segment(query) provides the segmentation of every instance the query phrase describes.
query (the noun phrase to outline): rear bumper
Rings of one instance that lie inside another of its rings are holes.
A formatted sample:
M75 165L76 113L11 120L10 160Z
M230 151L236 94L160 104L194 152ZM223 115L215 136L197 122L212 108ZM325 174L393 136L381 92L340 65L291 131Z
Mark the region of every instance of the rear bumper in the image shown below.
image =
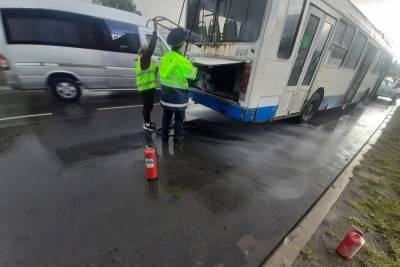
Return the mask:
M5 73L5 77L7 86L8 86L13 89L22 89L22 86L20 80L19 81L18 76L11 71L6 71Z
M277 110L277 106L262 107L254 108L244 108L237 104L227 101L225 101L217 97L216 97L196 91L190 91L189 95L195 103L203 105L227 116L228 117L238 121L247 122L260 122L271 121L275 116Z

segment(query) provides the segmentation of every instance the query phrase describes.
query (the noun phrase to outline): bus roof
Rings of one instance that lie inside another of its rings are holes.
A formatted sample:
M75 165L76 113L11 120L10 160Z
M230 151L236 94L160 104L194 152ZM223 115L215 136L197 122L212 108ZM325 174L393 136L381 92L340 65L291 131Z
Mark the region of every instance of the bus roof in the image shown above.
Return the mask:
M146 26L146 19L143 17L133 13L116 9L94 4L89 3L85 3L74 0L0 0L0 8L27 8L48 9L61 11L65 11L69 12L97 17L119 21L133 24L144 27Z

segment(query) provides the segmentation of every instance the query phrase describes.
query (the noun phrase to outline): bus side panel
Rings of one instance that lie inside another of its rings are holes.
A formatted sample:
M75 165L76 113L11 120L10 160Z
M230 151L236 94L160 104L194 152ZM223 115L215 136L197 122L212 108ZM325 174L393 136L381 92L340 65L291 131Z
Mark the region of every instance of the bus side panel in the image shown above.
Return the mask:
M261 106L265 104L276 106L279 104L279 99L283 92L286 85L288 75L291 67L290 63L282 61L272 60L263 60L261 59L256 70L253 85L250 89L251 91L249 107L253 108ZM260 98L266 98L270 96L271 100L269 103L264 103L267 101L260 102Z
M248 107L251 108L260 110L258 117L256 115L257 121L270 120L271 113L263 114L262 110L267 107L269 111L272 106L273 108L273 113L272 118L274 117L290 71L292 63L292 61L277 60L277 53L280 42L281 35L285 21L285 16L288 0L272 1L270 13L264 35L262 35L259 54L256 61L253 65L254 77L253 81L248 90Z
M330 109L341 105L341 101L349 86L351 82L354 75L354 70L342 69L322 66L319 71L316 77L311 90L310 91L308 97L309 98L320 88L324 88L324 98L321 104L320 109Z

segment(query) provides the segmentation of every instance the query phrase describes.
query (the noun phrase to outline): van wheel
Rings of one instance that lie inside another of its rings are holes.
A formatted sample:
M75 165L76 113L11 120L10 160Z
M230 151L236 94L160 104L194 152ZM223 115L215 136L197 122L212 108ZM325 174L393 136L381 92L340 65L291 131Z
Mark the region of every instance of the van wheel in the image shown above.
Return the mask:
M298 121L302 123L305 122L309 122L315 115L317 113L322 101L322 95L318 92L317 92L313 94L313 95L307 102L303 108L301 115L298 117Z
M58 99L66 101L77 101L80 99L81 95L81 89L80 87L74 79L67 77L57 77L50 82L51 88L53 93Z

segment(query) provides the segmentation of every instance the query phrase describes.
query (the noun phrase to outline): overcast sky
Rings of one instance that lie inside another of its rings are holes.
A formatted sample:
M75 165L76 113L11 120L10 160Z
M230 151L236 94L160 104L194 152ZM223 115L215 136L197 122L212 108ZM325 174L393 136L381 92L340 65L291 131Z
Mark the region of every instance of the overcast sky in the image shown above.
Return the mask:
M400 57L400 0L351 0L376 26L379 29L387 35L394 43L394 49L398 57ZM141 10L145 17L151 18L157 16L165 16L177 21L179 16L183 0L133 0L137 5L139 10ZM89 0L83 0L81 1L92 2Z
M352 0L358 7L370 20L374 25L388 36L393 42L393 49L399 59L400 57L400 0Z
M145 16L151 18L157 16L164 16L170 18L172 18L172 20L177 21L179 17L180 11L182 7L182 0L134 0L134 1L137 5L139 10L141 10Z

